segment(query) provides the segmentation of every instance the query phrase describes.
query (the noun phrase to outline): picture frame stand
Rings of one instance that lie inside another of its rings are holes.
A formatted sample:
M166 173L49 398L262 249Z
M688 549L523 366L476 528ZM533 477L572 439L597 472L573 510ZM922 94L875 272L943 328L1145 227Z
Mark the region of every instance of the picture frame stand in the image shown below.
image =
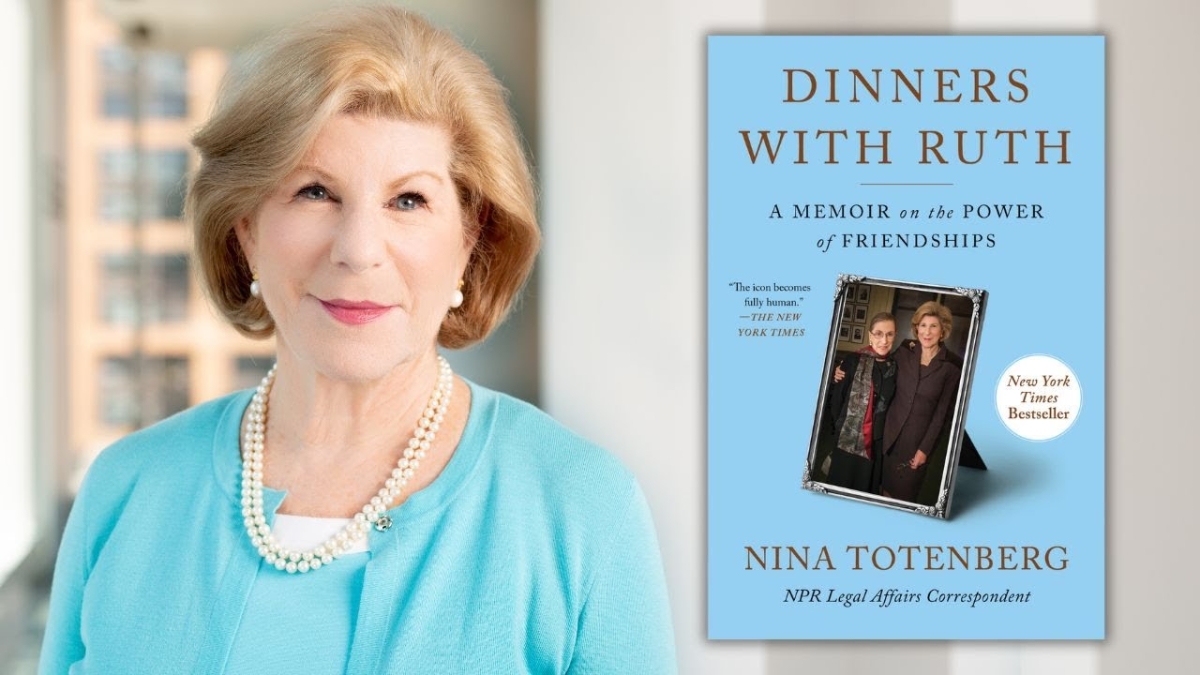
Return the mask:
M963 442L958 460L959 466L986 471L987 467L968 433L964 429L963 438Z

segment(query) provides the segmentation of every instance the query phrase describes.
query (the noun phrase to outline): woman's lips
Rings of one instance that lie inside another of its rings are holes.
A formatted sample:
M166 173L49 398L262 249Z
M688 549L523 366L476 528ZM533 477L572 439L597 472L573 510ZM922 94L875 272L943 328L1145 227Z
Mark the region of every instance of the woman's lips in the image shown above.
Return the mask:
M379 318L391 310L392 306L384 306L365 301L352 301L337 299L333 300L320 300L323 307L333 318L343 323L353 325L359 325L371 322Z

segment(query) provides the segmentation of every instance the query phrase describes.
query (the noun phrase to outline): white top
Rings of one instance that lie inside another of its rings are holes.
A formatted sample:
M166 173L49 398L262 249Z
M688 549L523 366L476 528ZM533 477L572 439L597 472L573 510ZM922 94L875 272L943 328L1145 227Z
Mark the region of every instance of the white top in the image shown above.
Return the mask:
M302 551L310 550L324 543L334 536L350 522L350 518L337 518L309 517L276 513L271 529L275 539L281 545L289 550ZM369 552L368 537L361 537L342 555Z

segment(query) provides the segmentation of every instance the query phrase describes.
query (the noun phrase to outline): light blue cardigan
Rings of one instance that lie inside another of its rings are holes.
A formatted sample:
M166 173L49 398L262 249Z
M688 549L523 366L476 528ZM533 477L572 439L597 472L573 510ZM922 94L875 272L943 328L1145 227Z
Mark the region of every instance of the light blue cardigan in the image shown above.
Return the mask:
M328 630L350 635L346 663L315 663L303 672L390 673L675 673L673 638L659 553L645 499L630 474L613 457L571 433L532 406L472 384L472 403L463 438L440 477L390 513L395 525L383 534L372 530L353 621L314 615ZM130 436L103 452L90 470L70 515L56 566L49 619L41 660L41 673L224 673L234 640L242 630L302 655L321 652L274 624L241 626L248 598L259 576L286 574L264 564L245 538L239 501L238 426L251 394L243 392L194 408ZM273 673L280 663L239 664L238 672ZM298 593L300 585L262 584L257 592ZM265 509L272 517L284 494L270 491ZM292 602L283 594L272 603Z

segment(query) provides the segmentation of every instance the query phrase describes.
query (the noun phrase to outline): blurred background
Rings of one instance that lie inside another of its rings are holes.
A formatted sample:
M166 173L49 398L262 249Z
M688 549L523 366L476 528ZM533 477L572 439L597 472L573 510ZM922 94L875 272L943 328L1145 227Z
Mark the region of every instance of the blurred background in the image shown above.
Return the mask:
M1154 380L1144 367L1145 316L1180 316L1178 329L1159 325L1158 337L1196 330L1198 322L1155 289L1194 286L1195 220L1185 202L1194 191L1198 96L1189 79L1200 60L1200 7L1185 0L660 0L573 3L563 0L417 0L405 3L456 33L488 60L509 90L540 178L545 246L537 274L515 317L485 346L450 355L456 369L475 380L538 403L571 427L614 451L639 476L654 512L670 587L681 672L770 674L800 672L961 674L1188 672L1198 579L1181 564L1200 552L1171 514L1194 513L1197 460L1180 424L1137 425L1152 415L1185 420L1186 379ZM749 32L1099 32L1109 35L1109 476L1109 635L1105 643L718 643L705 640L705 480L705 458L704 35ZM271 362L272 344L245 340L217 320L201 297L189 261L189 229L180 219L183 186L194 161L187 139L204 120L220 77L249 40L315 9L343 3L327 0L0 0L0 65L7 90L0 98L1 284L7 317L0 335L0 674L34 672L56 542L77 484L96 453L117 437L196 403L255 383Z

